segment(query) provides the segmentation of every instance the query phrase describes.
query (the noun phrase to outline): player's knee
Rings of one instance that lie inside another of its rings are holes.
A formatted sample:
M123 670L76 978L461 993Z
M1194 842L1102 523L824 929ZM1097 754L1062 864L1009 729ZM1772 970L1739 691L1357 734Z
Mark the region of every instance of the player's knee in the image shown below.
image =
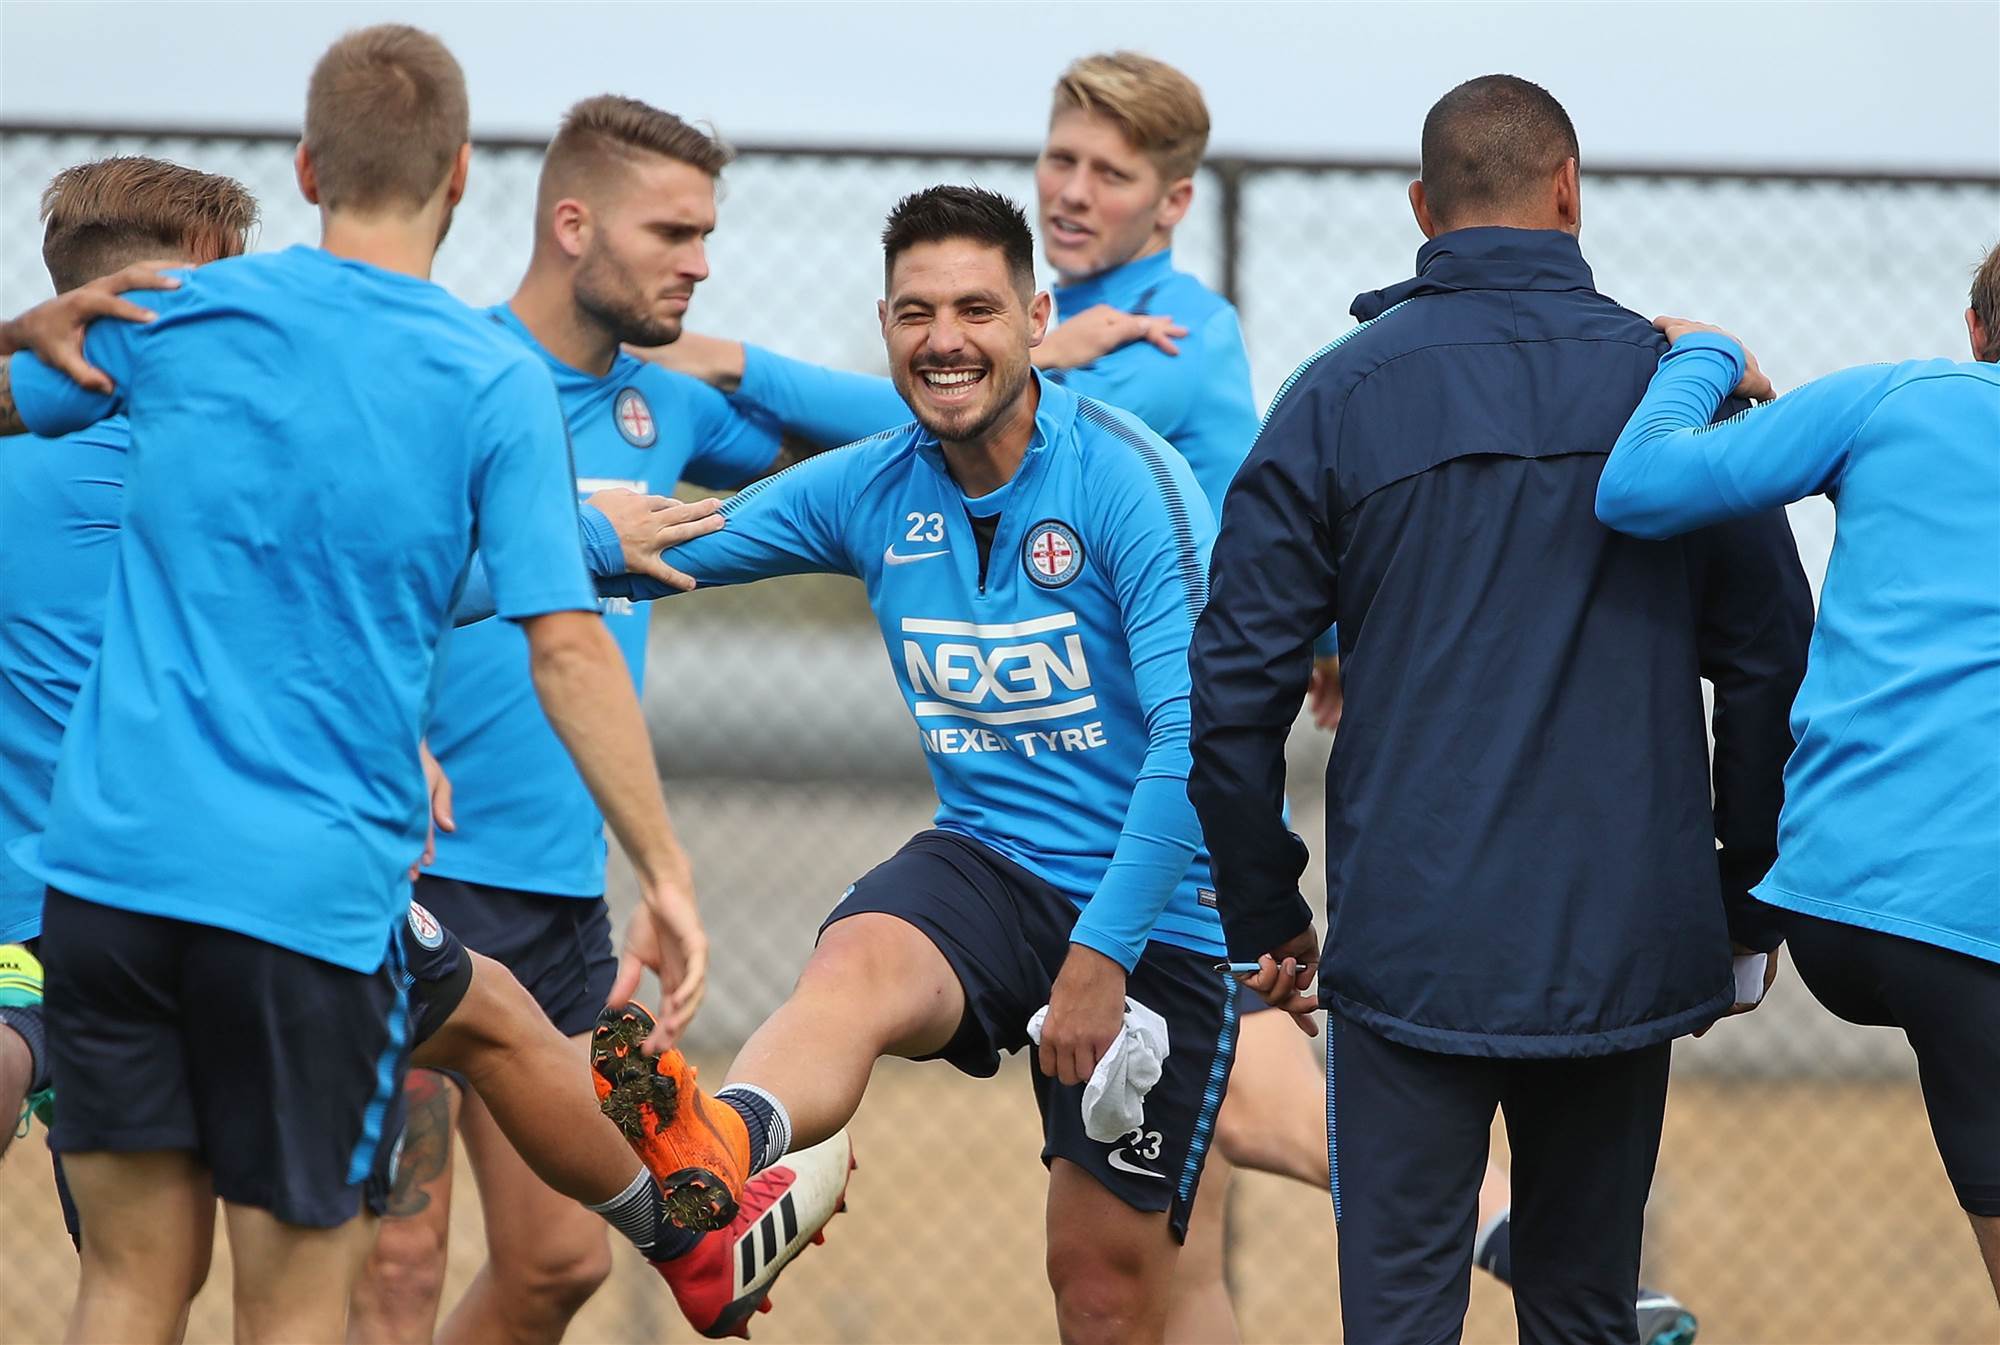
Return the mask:
M1144 1258L1134 1249L1061 1237L1050 1239L1048 1254L1048 1276L1055 1297L1062 1338L1065 1342L1130 1341L1147 1336L1146 1325L1158 1316Z
M515 1299L535 1309L566 1317L580 1309L610 1277L613 1264L609 1244L601 1238L571 1247L543 1247L517 1264L494 1265L495 1278Z
M386 1316L408 1311L428 1313L442 1297L447 1267L446 1231L429 1221L389 1219L384 1221L356 1292Z

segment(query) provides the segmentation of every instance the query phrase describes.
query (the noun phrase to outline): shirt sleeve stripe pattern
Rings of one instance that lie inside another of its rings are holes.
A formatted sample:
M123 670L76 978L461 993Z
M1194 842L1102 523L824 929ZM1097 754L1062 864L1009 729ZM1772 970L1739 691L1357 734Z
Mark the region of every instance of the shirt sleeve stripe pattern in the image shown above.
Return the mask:
M1150 472L1159 490L1173 530L1177 560L1191 622L1198 620L1208 598L1207 576L1201 561L1185 499L1157 445L1149 442L1102 404L1087 398L1078 398L1078 414L1091 424L1108 432L1138 453Z

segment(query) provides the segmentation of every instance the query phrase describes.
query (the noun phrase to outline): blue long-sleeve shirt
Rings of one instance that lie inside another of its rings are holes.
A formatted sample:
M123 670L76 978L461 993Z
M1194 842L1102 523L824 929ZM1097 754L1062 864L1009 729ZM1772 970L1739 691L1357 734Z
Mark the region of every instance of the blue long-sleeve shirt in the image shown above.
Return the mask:
M1162 251L1052 291L1064 319L1100 303L1138 314L1169 314L1189 331L1171 356L1147 342L1133 342L1079 368L1045 371L1045 377L1080 395L1129 411L1185 457L1214 513L1259 429L1248 360L1235 308L1192 276L1173 268L1171 251ZM822 444L843 444L910 421L912 414L887 377L824 369L746 344L744 374L735 396L774 417L787 429Z
M1518 1057L1585 1055L1640 1048L1705 1025L1732 1001L1729 939L1773 947L1769 915L1747 897L1773 858L1789 705L1804 664L1811 600L1782 511L1771 511L1674 542L1643 542L1608 531L1592 515L1598 476L1665 343L1646 321L1598 294L1574 238L1566 233L1490 228L1443 233L1419 251L1417 277L1355 301L1356 328L1308 362L1281 393L1227 500L1211 571L1211 597L1193 640L1193 797L1204 825L1232 956L1256 956L1308 928L1311 913L1296 889L1306 851L1281 821L1284 743L1308 681L1311 637L1337 616L1347 704L1327 777L1328 932L1319 985L1329 1007L1401 1043L1430 1051ZM1717 687L1713 789L1697 672Z
M726 528L669 551L664 558L705 587L805 572L844 573L863 580L940 797L936 825L982 842L1067 893L1081 910L1072 939L1132 968L1150 937L1215 956L1223 950L1199 829L1188 797L1188 641L1203 600L1213 520L1185 461L1129 414L1071 394L1041 378L1033 439L1014 477L996 492L969 500L950 476L935 438L913 424L828 452L749 487L725 505ZM600 582L600 591L637 600L665 596L657 581L630 576ZM617 554L592 540L594 567ZM974 519L988 521L990 541L982 543Z
M1790 718L1798 744L1787 765L1776 863L1754 894L1772 905L1920 940L2000 962L2000 366L1938 359L1846 369L1710 428L1708 421L1742 376L1742 348L1726 336L1694 333L1672 347L1605 465L1595 507L1604 523L1641 537L1663 537L1818 494L1831 496L1838 522L1808 666Z

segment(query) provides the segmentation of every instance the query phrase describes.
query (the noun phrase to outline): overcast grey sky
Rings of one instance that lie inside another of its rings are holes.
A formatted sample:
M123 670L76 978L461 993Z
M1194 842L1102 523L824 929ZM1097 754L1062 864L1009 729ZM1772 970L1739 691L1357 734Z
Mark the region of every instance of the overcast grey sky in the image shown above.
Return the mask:
M10 119L295 128L305 79L316 54L343 29L393 18L441 32L470 74L475 128L488 134L546 134L565 105L592 92L623 91L712 122L736 140L1024 148L1034 141L1048 84L1071 55L1130 45L1183 66L1205 86L1215 121L1215 148L1262 153L1410 158L1426 106L1457 80L1500 69L1545 82L1572 110L1589 162L1766 164L2000 171L2000 0L1923 3L1050 4L708 3L58 3L0 2L0 115Z

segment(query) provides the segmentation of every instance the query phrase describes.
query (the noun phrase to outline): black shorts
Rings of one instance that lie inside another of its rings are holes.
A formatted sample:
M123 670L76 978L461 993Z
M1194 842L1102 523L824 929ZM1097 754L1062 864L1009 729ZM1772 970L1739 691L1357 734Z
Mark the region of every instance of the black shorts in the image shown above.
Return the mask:
M949 961L965 993L966 1012L953 1039L935 1056L978 1078L998 1071L1000 1054L1028 1046L1027 1022L1049 999L1054 979L1069 951L1077 907L1066 895L977 841L935 829L919 835L853 885L821 928L858 913L886 913L922 930ZM1216 957L1153 941L1128 979L1126 995L1158 1012L1168 1024L1169 1052L1161 1079L1144 1098L1144 1126L1109 1144L1089 1139L1082 1122L1082 1085L1062 1086L1043 1074L1030 1055L1044 1135L1043 1163L1061 1157L1081 1167L1131 1208L1167 1212L1175 1236L1182 1239L1231 1065L1236 1037L1236 999L1227 980L1212 969Z
M505 965L533 997L561 1033L571 1037L591 1031L608 998L617 970L607 903L601 898L582 898L534 893L428 875L417 880L413 896L467 947Z
M412 1051L426 1042L457 1008L469 987L474 970L462 942L421 904L411 901L406 920L397 926L409 999Z
M1961 1206L1975 1216L2000 1217L2000 1029L2000 964L1910 938L1782 909L1776 912L1802 980L1825 1008L1851 1023L1902 1028L1917 1058L1921 1086L1936 1144Z
M389 953L377 972L363 974L229 930L93 904L52 889L46 894L42 947L47 954L45 1006L58 1107L49 1145L58 1153L190 1150L211 1172L217 1196L303 1227L337 1227L386 1195L401 1127L401 1078L409 1044L400 941L384 931Z

